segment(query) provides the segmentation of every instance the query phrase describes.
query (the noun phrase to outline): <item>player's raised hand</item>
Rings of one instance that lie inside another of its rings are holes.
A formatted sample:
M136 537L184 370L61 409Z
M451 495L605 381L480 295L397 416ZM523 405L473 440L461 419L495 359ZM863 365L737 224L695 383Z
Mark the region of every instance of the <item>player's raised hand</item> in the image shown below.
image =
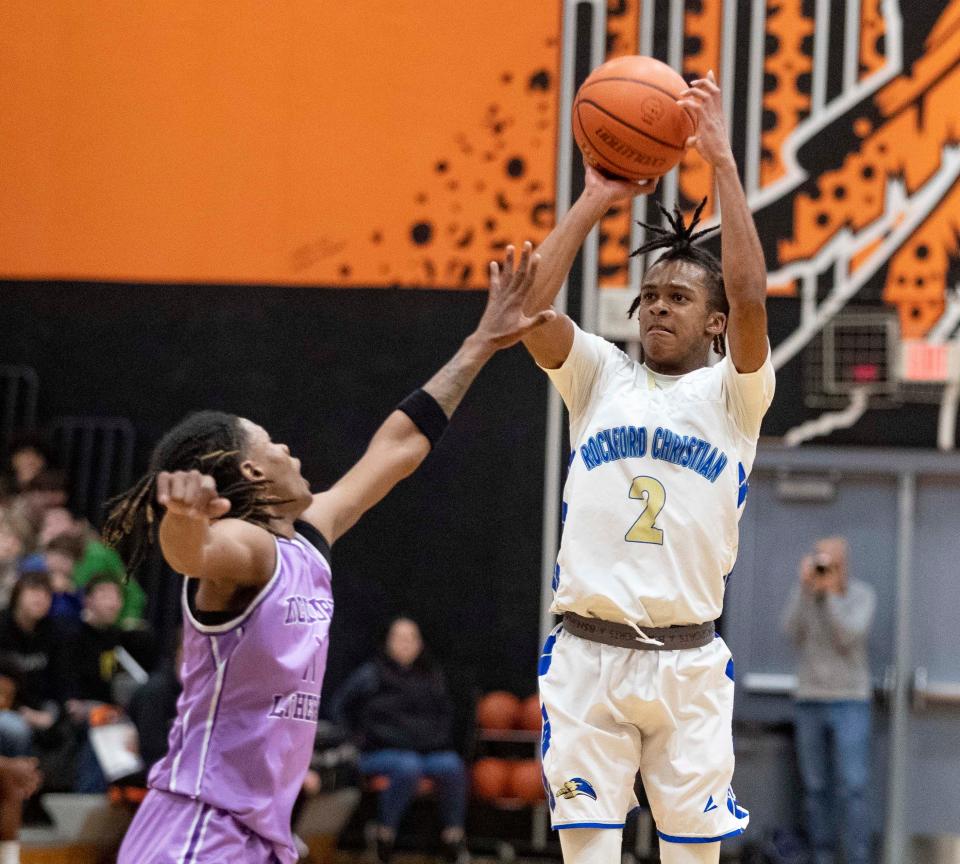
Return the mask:
M556 318L556 312L551 309L543 310L531 316L524 315L524 305L534 284L541 256L533 252L531 242L524 242L519 263L515 263L515 249L508 245L502 270L496 261L490 262L488 301L476 333L498 350L515 344L528 332Z
M166 508L167 512L193 519L209 521L224 516L229 510L231 505L229 500L219 496L214 478L193 469L192 471L160 472L157 477L156 496L158 504Z
M623 179L605 173L592 165L584 158L583 162L585 171L585 193L600 196L606 199L610 206L618 202L628 200L639 195L649 195L655 191L660 178L653 178L646 180L635 181Z
M686 141L688 147L695 147L708 163L715 166L734 161L728 133L726 129L722 102L721 91L711 69L706 78L694 80L690 87L681 93L676 103L690 111L696 124L696 133Z

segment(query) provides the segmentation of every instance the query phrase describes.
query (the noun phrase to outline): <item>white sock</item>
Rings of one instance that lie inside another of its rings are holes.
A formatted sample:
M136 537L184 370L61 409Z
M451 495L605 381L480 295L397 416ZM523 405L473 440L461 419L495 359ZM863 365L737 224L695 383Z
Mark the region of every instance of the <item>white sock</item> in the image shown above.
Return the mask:
M0 864L20 864L20 845L18 841L0 841Z
M606 829L577 828L558 830L564 864L618 864L621 860L622 838L622 829Z
M661 864L718 864L720 853L720 842L704 843L676 843L660 840L659 844Z

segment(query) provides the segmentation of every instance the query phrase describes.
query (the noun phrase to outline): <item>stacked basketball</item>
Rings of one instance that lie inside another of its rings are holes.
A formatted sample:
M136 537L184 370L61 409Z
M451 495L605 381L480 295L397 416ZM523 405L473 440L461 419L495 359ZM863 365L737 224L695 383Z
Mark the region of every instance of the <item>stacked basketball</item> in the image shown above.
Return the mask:
M487 758L478 759L473 766L473 790L476 797L486 800L517 799L527 803L533 803L544 799L541 767L538 759L506 758ZM522 701L513 694L502 691L495 691L485 696L478 705L477 716L481 737L486 733L506 732L512 730L522 730L532 733L531 738L534 742L540 730L541 712L538 698L535 694Z

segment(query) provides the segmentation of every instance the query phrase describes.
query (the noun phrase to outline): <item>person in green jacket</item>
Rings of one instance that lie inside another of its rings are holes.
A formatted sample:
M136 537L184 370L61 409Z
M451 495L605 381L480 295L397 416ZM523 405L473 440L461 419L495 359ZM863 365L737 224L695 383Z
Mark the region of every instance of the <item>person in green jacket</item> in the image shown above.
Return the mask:
M116 576L122 585L123 595L123 603L118 622L121 627L127 627L143 620L146 603L146 596L142 588L133 577L125 578L125 568L118 553L98 540L89 540L86 545L83 555L75 566L73 573L75 585L82 590L95 574L108 574Z

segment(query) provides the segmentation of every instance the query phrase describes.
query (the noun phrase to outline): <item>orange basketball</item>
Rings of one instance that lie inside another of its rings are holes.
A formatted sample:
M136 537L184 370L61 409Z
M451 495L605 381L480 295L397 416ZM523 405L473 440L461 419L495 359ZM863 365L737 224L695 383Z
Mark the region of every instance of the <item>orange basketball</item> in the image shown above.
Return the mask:
M582 84L574 100L572 124L576 142L589 163L612 174L633 180L658 177L673 169L683 155L687 138L695 133L695 123L690 113L675 102L687 85L679 74L661 61L645 56L625 56L608 61L595 69Z
M541 768L538 760L531 759L529 760L516 760L511 765L508 789L509 797L519 798L528 802L534 802L545 798Z
M533 694L522 701L520 709L519 726L522 729L531 731L540 732L542 720L541 708L538 695Z
M480 701L477 708L477 719L481 729L502 730L511 729L515 727L519 718L520 702L516 696L506 691L494 691L484 696Z
M508 760L492 758L483 758L474 763L472 767L472 787L475 796L481 799L489 800L508 796L507 795L511 764Z

